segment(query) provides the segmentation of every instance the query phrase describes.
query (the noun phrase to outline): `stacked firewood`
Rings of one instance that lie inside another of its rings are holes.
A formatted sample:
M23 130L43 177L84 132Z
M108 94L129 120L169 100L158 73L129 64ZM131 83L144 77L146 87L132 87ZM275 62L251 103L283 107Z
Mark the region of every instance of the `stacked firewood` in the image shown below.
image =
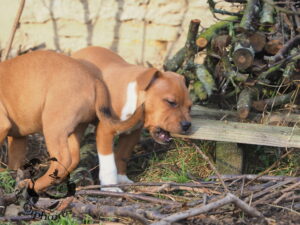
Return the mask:
M174 57L166 61L163 69L177 72L185 76L194 102L199 103L216 103L218 107L230 109L235 108L238 112L240 118L244 119L248 117L250 111L262 111L281 108L297 111L297 99L299 86L300 52L299 48L300 40L300 11L297 0L281 1L275 2L268 0L225 0L228 2L241 5L241 12L231 12L219 9L213 0L207 0L213 14L224 14L229 16L198 33L200 21L195 19L191 21L187 39L185 46L177 52ZM206 51L204 63L200 64L195 63L195 57L202 51Z

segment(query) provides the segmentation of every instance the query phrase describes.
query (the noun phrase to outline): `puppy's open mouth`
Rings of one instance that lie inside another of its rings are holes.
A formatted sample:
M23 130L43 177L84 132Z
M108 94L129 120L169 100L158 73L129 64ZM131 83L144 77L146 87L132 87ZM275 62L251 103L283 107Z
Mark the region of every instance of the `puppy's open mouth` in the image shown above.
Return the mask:
M171 141L172 139L169 132L159 127L156 128L150 131L151 134L155 141L161 144L165 144Z

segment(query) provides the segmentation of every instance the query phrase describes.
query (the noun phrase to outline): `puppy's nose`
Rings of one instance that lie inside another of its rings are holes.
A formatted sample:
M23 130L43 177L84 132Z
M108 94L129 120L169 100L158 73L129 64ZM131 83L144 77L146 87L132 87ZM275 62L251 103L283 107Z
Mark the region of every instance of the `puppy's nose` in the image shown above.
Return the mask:
M182 130L186 132L187 131L188 131L191 126L191 122L187 121L182 121L180 122Z

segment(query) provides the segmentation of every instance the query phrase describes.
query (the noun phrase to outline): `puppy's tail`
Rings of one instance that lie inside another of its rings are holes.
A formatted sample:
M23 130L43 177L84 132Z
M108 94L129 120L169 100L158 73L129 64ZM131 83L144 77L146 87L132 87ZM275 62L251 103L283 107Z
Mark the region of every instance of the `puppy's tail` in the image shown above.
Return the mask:
M98 80L96 82L96 104L95 104L97 116L101 124L102 123L107 124L107 129L111 129L112 134L113 133L122 133L142 124L144 119L144 104L143 104L137 108L134 114L126 120L122 121L115 115L112 109L111 104L110 98L108 90L106 86L102 81Z

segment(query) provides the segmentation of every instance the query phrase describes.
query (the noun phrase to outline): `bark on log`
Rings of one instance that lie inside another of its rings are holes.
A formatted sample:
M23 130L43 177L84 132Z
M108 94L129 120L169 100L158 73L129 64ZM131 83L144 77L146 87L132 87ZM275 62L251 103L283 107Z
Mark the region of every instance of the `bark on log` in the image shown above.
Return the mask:
M269 26L273 24L274 24L274 7L271 5L265 2L263 4L262 12L260 20L260 23L264 25L265 26Z
M254 30L254 28L252 26L253 19L254 19L257 14L258 9L257 6L258 0L247 0L247 4L245 8L243 16L239 26L239 30L244 31Z
M292 92L290 93L278 96L272 97L274 98L265 99L257 101L253 101L252 106L254 108L258 111L262 112L263 111L273 106L274 107L283 105L288 103L291 102L291 98L294 92Z
M203 84L199 81L196 81L193 85L193 90L197 97L202 101L206 100L208 97L208 96Z
M195 19L191 21L189 27L187 38L185 45L185 61L186 63L191 62L193 63L195 55L197 52L196 39L198 32L200 24L200 20L196 19Z
M215 35L222 30L226 30L233 22L238 21L238 17L236 16L232 16L227 18L223 21L221 21L211 26L201 33L197 38L196 43L201 49L205 48Z
M164 65L164 70L167 71L173 71L173 72L177 71L179 67L183 64L185 56L185 48L181 48L171 59L167 60L165 64Z
M197 47L195 43L200 23L200 20L195 19L190 22L190 24L186 42L184 48L180 49L175 55L174 57L166 61L164 65L164 70L168 71L172 71L174 72L178 70L182 65L184 62L193 61L194 57L197 52Z
M202 83L205 90L209 97L216 88L215 82L213 77L210 73L205 67L204 65L197 64L194 66L196 66L195 70L197 77L201 83Z
M299 34L294 37L294 38L289 40L278 52L274 57L273 60L276 62L282 59L287 55L290 50L296 47L300 44L300 34Z

